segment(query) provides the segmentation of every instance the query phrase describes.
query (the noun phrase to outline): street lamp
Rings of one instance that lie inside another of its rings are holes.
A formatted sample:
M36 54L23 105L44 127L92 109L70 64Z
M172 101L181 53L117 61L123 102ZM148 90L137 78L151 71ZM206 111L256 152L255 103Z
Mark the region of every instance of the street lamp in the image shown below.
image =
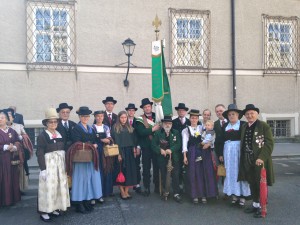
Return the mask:
M130 62L130 58L133 54L135 47L136 44L129 38L127 39L122 43L125 55L128 57L127 71L125 80L123 82L125 87L129 86L129 81L127 80L129 72L130 64L131 64ZM132 65L135 67L133 64Z

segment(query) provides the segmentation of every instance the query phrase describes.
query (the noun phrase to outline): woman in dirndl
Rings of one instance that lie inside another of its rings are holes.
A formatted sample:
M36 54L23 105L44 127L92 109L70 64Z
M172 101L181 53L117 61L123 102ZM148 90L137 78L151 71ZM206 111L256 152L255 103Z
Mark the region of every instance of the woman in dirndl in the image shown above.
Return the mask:
M37 151L36 153L38 162L40 169L38 195L38 211L40 214L40 219L46 222L50 221L54 217L60 216L59 210L66 211L69 206L70 208L70 201L67 177L65 167L66 167L65 160L65 143L60 133L56 130L58 123L58 116L56 110L53 108L49 108L45 114L45 118L41 123L47 128L38 136L37 143Z
M0 206L9 206L14 204L21 200L21 197L19 183L19 166L17 163L13 163L13 155L18 154L19 149L17 147L19 143L18 135L14 129L7 127L8 117L8 113L4 110L0 110Z
M109 196L113 189L113 169L115 158L116 157L105 157L104 152L104 148L105 144L110 144L112 140L110 132L110 128L107 125L103 124L104 116L105 111L99 110L101 111L96 111L94 112L95 122L92 127L96 133L97 139L96 144L97 142L98 147L97 148L99 156L99 167L101 176L102 188L103 197L105 197ZM98 200L101 204L105 201L102 197Z
M228 196L232 196L231 205L238 205L243 208L245 204L245 198L251 195L249 183L246 181L238 181L239 168L241 152L240 148L241 138L241 127L244 122L239 120L242 118L242 111L238 109L235 104L230 104L227 110L223 112L223 117L230 121L223 126L222 138L224 143L224 147L219 158L220 161L224 163L226 170L226 175L224 183L224 187L223 192Z
M119 146L119 152L118 159L119 163L115 167L115 175L117 175L120 171L124 174L125 180L124 182L117 180L115 176L115 185L119 186L121 199L125 200L133 198L129 193L129 188L137 185L137 177L135 160L137 143L136 136L134 129L129 123L127 113L126 111L122 111L118 113L118 118L116 123L112 129L112 137L117 145Z
M20 175L20 189L22 196L28 187L28 183L29 169L27 162L29 160L33 153L33 147L30 139L26 133L24 126L22 124L14 123L15 114L13 108L9 108L5 111L7 111L9 119L8 126L16 131L18 135L18 138L21 144L22 143L23 144L19 147L22 148L23 156L23 163L19 165Z
M73 162L72 183L71 198L72 202L76 205L76 212L85 214L94 210L93 206L95 205L95 200L99 200L102 196L101 174L100 173L98 164L93 161L89 162ZM92 111L88 107L82 106L76 112L79 116L80 121L73 129L71 134L73 143L79 142L91 144L96 151L97 147L96 140L96 134L92 127L88 125L89 118ZM98 162L98 159L93 159ZM98 154L95 155L98 157Z
M207 203L207 198L216 197L218 193L217 191L216 178L214 170L210 145L209 143L203 146L201 145L202 139L201 141L202 126L198 124L200 114L199 110L191 109L189 113L190 117L191 125L186 128L182 131L182 146L184 158L184 163L187 167L188 191L192 199L194 204L197 204L200 198L203 203ZM199 150L202 156L202 160L196 160Z

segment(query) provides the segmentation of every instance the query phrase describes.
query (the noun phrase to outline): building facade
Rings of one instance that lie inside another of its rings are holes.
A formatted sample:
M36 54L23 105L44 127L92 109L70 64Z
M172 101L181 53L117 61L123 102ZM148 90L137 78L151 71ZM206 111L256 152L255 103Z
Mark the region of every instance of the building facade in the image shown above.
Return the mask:
M93 110L105 109L101 101L107 96L113 96L118 101L115 107L116 112L123 110L130 101L139 106L142 98L151 96L151 42L156 39L152 22L157 14L162 23L159 34L161 39L165 39L165 55L174 106L183 101L188 107L202 110L207 107L213 111L216 104L221 103L227 105L233 102L232 67L232 55L231 2L215 0L158 1L124 0L105 1L101 0L13 0L7 1L1 0L0 27L2 33L0 47L1 109L16 104L18 112L24 115L26 128L40 128L45 109L50 106L56 107L60 102L66 102L76 108L85 104ZM254 104L261 109L261 118L272 126L275 137L294 137L299 135L300 89L299 79L300 75L300 0L255 0L249 1L235 0L236 83L236 103L242 110L248 102ZM137 44L131 60L136 67L130 69L128 87L124 87L123 82L127 70L126 66L117 66L128 59L123 51L122 42L129 37ZM76 113L72 111L72 119L77 121Z

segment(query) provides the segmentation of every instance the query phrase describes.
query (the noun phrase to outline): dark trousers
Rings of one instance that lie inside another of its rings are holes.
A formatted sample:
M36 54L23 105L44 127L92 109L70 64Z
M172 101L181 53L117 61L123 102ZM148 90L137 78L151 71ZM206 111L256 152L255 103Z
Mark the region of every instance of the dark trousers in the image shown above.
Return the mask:
M172 163L173 169L171 172L172 183L173 195L178 194L180 193L179 180L179 175L180 167L178 162L174 162L174 160ZM167 165L168 161L166 160L164 161L160 161L159 164L159 168L161 173L161 177L162 187L165 192L166 177L167 173Z
M248 179L250 186L251 195L253 200L253 202L255 202L259 203L260 201L260 167L259 169L256 165L255 167L251 167L248 173Z
M139 155L137 155L135 159L136 168L137 180L137 184L140 184L141 178L141 170L140 172L141 168L140 163L141 154Z
M151 172L150 174L151 167L151 163L152 161L153 177L153 182L155 185L155 189L158 190L159 186L159 170L158 168L157 157L155 153L154 154L151 148L150 149L146 148L142 148L142 153L143 179L143 183L145 188L149 189L150 188L150 184Z

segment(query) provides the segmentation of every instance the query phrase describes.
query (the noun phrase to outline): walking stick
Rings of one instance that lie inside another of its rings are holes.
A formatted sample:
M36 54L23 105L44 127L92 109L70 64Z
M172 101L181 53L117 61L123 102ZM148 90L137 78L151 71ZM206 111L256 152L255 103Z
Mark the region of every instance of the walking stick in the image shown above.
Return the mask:
M167 170L165 185L164 198L166 201L168 197L170 192L171 176L171 171L172 171L174 167L172 166L172 162L171 155L167 155L166 157L168 161L166 166Z

